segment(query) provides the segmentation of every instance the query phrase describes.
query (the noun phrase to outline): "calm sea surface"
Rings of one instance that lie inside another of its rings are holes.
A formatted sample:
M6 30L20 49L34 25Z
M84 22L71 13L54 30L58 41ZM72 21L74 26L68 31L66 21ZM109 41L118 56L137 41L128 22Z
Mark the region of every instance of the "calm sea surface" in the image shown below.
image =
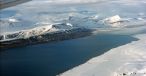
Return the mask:
M104 34L97 34L97 35L81 38L70 40L63 41L50 43L41 44L23 47L16 48L5 50L0 51L1 60L0 61L1 76L54 76L61 73L66 71L85 62L90 59L94 57L102 54L113 48L123 45L137 39L134 38L127 35L122 35Z

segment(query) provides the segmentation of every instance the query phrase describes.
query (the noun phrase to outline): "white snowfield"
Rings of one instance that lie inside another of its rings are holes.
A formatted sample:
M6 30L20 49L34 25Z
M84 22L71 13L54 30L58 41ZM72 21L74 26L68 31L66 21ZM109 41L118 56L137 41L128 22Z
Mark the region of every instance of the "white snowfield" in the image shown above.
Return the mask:
M146 76L146 34L143 34L139 35L133 36L139 39L138 41L134 41L125 45L109 50L108 52L100 56L93 58L85 63L66 72L58 76Z

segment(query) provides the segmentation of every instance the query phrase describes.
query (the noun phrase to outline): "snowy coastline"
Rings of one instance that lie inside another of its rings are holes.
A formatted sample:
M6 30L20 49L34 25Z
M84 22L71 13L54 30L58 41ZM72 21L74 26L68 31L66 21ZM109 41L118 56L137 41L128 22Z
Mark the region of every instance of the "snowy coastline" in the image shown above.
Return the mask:
M91 59L85 63L66 72L60 75L61 76L146 76L146 49L146 34L141 34L139 35L133 36L139 39L138 41L134 41L125 45L109 50L110 51L102 55Z
M37 42L42 42L38 40L47 41L53 41L57 40L60 41L66 39L70 39L77 38L81 37L90 35L91 31L90 30L85 33L84 30L79 29L79 30L75 30L75 32L69 29L73 29L77 27L89 29L93 29L97 30L92 33L95 34L103 32L117 34L131 35L135 38L140 39L132 42L112 49L100 56L91 59L85 63L78 66L59 75L60 76L146 76L146 11L145 9L146 5L146 1L144 0L108 0L110 1L104 0L49 0L33 0L26 3L15 6L16 4L17 3L11 4L12 5L1 7L3 8L8 7L10 8L2 9L0 7L0 17L1 15L0 22L0 37L2 41L4 40L5 41L6 36L15 37L11 39L13 40L21 38L27 39L31 38L33 44ZM49 36L47 40L46 37L45 37L47 33L49 33ZM21 0L20 3L23 3L23 0ZM53 31L55 34L51 34ZM72 38L71 37L75 35L76 36ZM82 36L79 32L80 31L82 34ZM9 7L9 6L13 6L14 7ZM1 1L5 1L7 0L3 0ZM72 31L73 33L74 35L72 35ZM60 32L62 33L57 33ZM44 37L41 36L43 35Z

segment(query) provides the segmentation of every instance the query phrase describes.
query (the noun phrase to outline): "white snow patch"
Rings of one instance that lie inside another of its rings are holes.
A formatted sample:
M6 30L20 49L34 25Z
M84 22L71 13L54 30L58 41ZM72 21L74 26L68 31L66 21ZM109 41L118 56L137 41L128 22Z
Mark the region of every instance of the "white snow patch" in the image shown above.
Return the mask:
M111 23L115 23L121 21L121 19L119 15L116 15L105 19L106 22Z
M10 18L9 21L10 22L20 22L18 20L14 18Z

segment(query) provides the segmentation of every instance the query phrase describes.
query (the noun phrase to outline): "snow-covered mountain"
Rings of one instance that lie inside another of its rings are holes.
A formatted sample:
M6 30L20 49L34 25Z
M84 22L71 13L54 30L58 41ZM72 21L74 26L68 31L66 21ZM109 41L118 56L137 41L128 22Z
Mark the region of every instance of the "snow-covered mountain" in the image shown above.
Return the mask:
M139 40L110 50L102 56L94 58L90 60L86 63L72 70L66 72L61 76L145 76L145 59L146 61L145 54L146 56L145 52L146 24L146 1L144 0L32 0L32 1L22 4L8 8L0 10L0 38L1 40L1 35L8 34L14 34L9 37L22 38L27 38L32 36L36 36L41 34L59 31L63 31L69 29L75 28L77 27L81 27L89 29L95 29L100 30L100 29L104 30L108 32L109 28L112 32L112 34L125 34L130 33L135 34L143 32L144 34L136 36ZM102 70L104 72L99 72ZM109 67L109 69L106 68ZM101 31L96 31L99 32ZM128 60L123 60L126 59Z
M4 42L2 41L6 41L18 39L24 39L29 38L35 36L37 36L49 33L59 32L73 29L74 26L72 24L68 23L57 23L53 24L43 23L39 23L41 24L36 24L36 27L34 28L23 30L16 31L12 32L7 32L0 34L1 39L0 40L0 41ZM15 26L16 24L14 19L14 23L9 23L8 26ZM5 38L2 38L3 37Z
M14 31L13 32L17 31L26 30L32 29L36 27L41 27L45 25L53 25L52 27L56 28L57 29L70 29L76 27L82 27L90 29L97 28L119 28L134 27L146 24L146 19L144 18L135 18L137 19L133 18L134 19L130 18L122 18L118 15L117 15L103 19L100 18L96 16L83 17L73 16L68 16L68 18L64 20L58 21L61 23L55 23L41 22L34 24L28 21L26 21L19 19L12 18L4 19L0 20L1 25L0 26L2 29L3 27L1 34L4 33L3 30L4 29L17 28L19 28ZM32 27L28 26L29 25L31 24L33 25ZM28 27L26 27L27 24Z
M37 25L34 24L45 22L46 23L52 24L53 23L70 23L75 26L90 28L96 28L115 27L123 27L130 25L130 26L135 24L136 23L140 24L139 23L143 24L146 22L144 22L146 18L144 18L146 13L145 14L145 10L144 5L145 5L144 0L139 1L137 0L129 0L109 1L99 2L104 0L42 0L34 0L29 2L15 6L10 8L4 9L0 11L1 19L2 20L6 18L7 16L7 20L15 19L17 20L21 19L21 21L19 22L5 22L7 24L12 23L12 24L16 23L16 25L20 22L19 26L20 25L27 26L29 30L29 28L33 28ZM121 20L114 23L110 23L105 20L106 19L114 16L117 15L118 15ZM4 27L2 28L3 32L9 32L17 30L15 28L17 27L12 27L13 30L3 29ZM78 2L83 4L67 4L61 5L59 4L63 3L66 2L71 3ZM135 8L132 7L134 5L128 5L129 7L128 6L127 8L127 4L131 2L137 4ZM18 30L20 29L21 30L25 28L26 30L26 27L24 27L20 26L23 28L17 28ZM50 3L48 2L58 2L57 4L53 3L48 4ZM84 4L84 2L89 2L89 4ZM121 6L117 7L117 5L118 4ZM127 11L127 10L131 10L132 11ZM5 27L8 28L10 27ZM108 11L108 15L107 13Z

